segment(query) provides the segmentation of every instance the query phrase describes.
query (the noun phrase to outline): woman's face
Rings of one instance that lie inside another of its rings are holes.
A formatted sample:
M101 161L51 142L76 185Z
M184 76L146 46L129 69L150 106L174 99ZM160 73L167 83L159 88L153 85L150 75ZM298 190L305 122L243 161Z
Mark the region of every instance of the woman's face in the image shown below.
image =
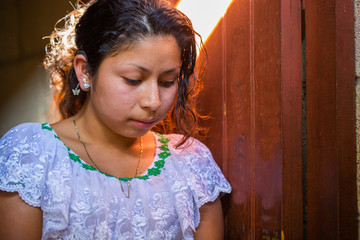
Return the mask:
M171 36L153 36L138 41L134 44L129 49L111 57L105 58L99 67L96 78L96 87L91 89L89 105L92 109L95 117L114 132L125 137L138 137L143 135L164 118L172 106L177 92L177 85L181 62L180 50L175 38Z

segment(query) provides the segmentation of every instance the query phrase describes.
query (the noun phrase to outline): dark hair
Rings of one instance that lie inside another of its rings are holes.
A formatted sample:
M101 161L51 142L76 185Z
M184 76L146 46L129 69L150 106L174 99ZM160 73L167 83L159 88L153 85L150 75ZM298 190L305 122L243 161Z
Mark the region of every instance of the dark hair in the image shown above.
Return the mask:
M65 23L63 28L56 28L50 38L50 42L46 48L47 54L43 64L50 72L51 80L55 87L54 103L58 106L62 118L67 118L76 114L84 105L86 98L86 93L81 91L80 96L73 96L71 89L77 87L78 81L72 64L75 54L80 50L84 51L87 57L89 74L95 76L100 65L104 58L116 54L129 47L138 40L151 36L170 35L175 38L181 51L181 67L179 77L177 98L173 107L163 121L156 126L156 131L164 133L179 133L185 136L177 146L181 145L190 137L198 137L202 129L198 126L199 115L196 109L195 98L202 86L200 76L195 76L194 72L197 55L195 35L199 35L193 29L191 21L181 12L164 1L160 0L97 0L86 4L78 3L75 10L62 19Z

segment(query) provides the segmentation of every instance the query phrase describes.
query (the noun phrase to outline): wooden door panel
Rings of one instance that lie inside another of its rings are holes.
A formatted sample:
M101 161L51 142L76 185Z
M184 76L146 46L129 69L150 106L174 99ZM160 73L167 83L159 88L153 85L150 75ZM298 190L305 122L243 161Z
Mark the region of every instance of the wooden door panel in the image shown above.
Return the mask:
M280 1L275 1L269 2L264 0L262 1L251 1L251 17L252 27L251 31L252 47L252 54L251 59L253 63L251 70L252 98L252 132L253 138L252 147L254 151L252 159L254 186L253 196L255 207L255 212L253 212L255 234L254 239L259 239L263 236L280 237L281 225L281 177L282 169L281 116L281 50L280 27Z
M353 1L347 0L307 0L303 1L293 0L270 1L260 0L233 0L225 15L206 42L209 58L208 70L204 76L205 90L200 96L200 105L203 113L212 113L212 118L206 123L210 128L209 137L206 142L233 188L231 195L223 199L226 225L225 229L226 239L302 239L356 239L356 175L354 111L353 31L352 18L347 12L353 12ZM302 85L303 71L306 71L306 112L302 112ZM302 127L307 127L307 149L302 149ZM308 154L307 172L303 173L303 151ZM306 48L304 53L302 43L302 29L305 29ZM306 125L302 126L303 113L307 120ZM305 11L305 21L302 20L301 11ZM306 59L306 70L301 66ZM304 214L303 205L308 210ZM306 9L302 9L302 2Z
M228 239L245 239L251 235L251 195L253 183L252 172L252 164L251 160L252 155L251 142L251 106L252 100L250 74L250 20L250 6L248 1L235 1L230 6L224 19L223 46L223 75L226 100L226 124L225 129L227 140L227 176L232 183L233 191L231 197L231 203L227 218L227 233Z
M281 10L282 54L282 65L281 69L282 73L282 132L283 151L282 174L282 230L285 239L299 240L303 240L303 183L302 138L302 100L302 83L303 75L302 52L302 8L301 1L293 0L281 0Z
M306 0L305 4L306 18L306 73L308 156L308 233L309 239L357 239L356 208L356 170L354 103L354 88L355 81L354 60L353 1L345 0L340 1L330 0Z

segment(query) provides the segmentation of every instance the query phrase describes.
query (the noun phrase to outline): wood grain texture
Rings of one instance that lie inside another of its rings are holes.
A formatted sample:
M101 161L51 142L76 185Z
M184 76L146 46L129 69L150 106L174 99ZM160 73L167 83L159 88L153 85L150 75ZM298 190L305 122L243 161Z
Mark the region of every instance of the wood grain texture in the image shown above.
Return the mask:
M358 239L357 212L356 177L356 158L355 101L355 63L354 22L354 1L346 0L338 0L335 5L336 25L336 49L337 59L336 74L337 84L336 88L337 100L337 122L338 128L337 139L337 143L339 154L339 194L339 231L340 238L345 240Z
M303 240L303 205L302 182L302 87L302 77L303 73L302 58L302 36L301 11L302 9L301 2L296 0L281 0L282 9L281 14L282 21L281 25L282 39L282 113L283 148L282 197L282 228L285 239L299 240Z
M317 0L306 1L306 40L307 98L308 154L308 235L309 239L357 239L356 218L356 175L355 144L354 81L353 20L353 1Z
M251 158L252 154L251 143L251 100L252 102L250 75L250 42L249 1L235 1L230 6L224 20L223 29L226 31L223 38L226 44L223 44L224 48L224 77L226 80L226 114L227 128L226 128L228 161L227 168L229 181L233 183L233 191L231 197L231 205L228 216L227 235L229 239L247 239L251 234L251 194L253 182L252 175L252 163Z
M251 72L253 102L252 113L252 129L254 138L252 142L254 151L253 160L253 169L254 189L252 197L254 200L255 210L252 214L255 229L255 234L254 239L260 239L265 235L280 237L281 228L282 162L283 157L281 117L281 70L281 8L280 1L275 1L269 2L264 0L253 1L251 22L252 20L252 27L253 41L252 54L253 68ZM269 235L266 231L270 231Z
M286 239L356 239L356 179L354 89L354 57L353 14L353 2L348 0L307 0L302 2L293 0L270 1L260 0L233 0L224 18L216 27L206 44L209 55L208 71L204 77L206 87L200 98L201 112L213 114L211 120L207 122L210 132L207 144L213 153L215 159L234 188L232 194L224 199L226 226L226 239L281 239L281 231ZM306 70L307 98L306 109L308 146L307 191L308 203L307 232L303 233L302 158L302 28L301 9L305 7Z
M301 40L292 45L300 31L289 24L284 27L281 25L282 11L280 2L233 0L224 18L217 26L206 42L209 58L208 70L204 77L206 90L199 96L202 113L212 113L212 119L207 122L210 130L207 143L219 165L224 171L233 188L231 195L223 200L226 220L225 239L280 239L282 227L290 228L299 223L297 233L301 232L302 215L301 178L295 180L291 177L301 176L301 64L296 66L301 59ZM287 29L289 34L284 49L292 56L282 59L282 42L281 33L282 29ZM283 197L283 191L287 194L298 197L297 201ZM298 75L292 75L290 71L298 71ZM289 164L283 164L285 155ZM300 126L291 126L300 121ZM283 182L283 175L289 183ZM282 221L282 216L286 216L286 221ZM283 184L287 186L283 190ZM300 206L300 210L294 209Z

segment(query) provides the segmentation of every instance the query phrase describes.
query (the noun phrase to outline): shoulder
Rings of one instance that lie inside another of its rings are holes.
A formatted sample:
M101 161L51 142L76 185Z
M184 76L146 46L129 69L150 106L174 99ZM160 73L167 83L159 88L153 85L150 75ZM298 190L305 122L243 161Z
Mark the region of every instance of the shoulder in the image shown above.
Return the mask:
M43 151L45 146L50 142L49 139L50 137L54 137L54 134L49 131L44 129L48 127L48 124L32 123L24 123L14 127L5 134L0 140L0 160L3 161L14 161L19 160L26 157L27 161L30 157L35 158L41 155Z
M179 154L203 155L205 154L206 156L210 155L212 159L211 153L207 146L203 143L197 139L193 138L190 137L184 144L178 147L178 143L184 138L184 136L180 134L170 134L166 135L163 135L164 137L169 139L169 148L173 151Z
M205 144L198 140L194 138L190 138L181 146L177 147L178 143L183 139L183 135L175 134L169 134L164 136L169 139L168 147L173 159L190 171L198 172L200 170L206 172L210 169L217 169L218 171L218 166L214 160L211 152Z
M54 137L54 134L50 131L51 129L48 124L32 123L24 123L14 127L2 136L0 140L0 148L1 156L3 156L10 152L15 151L20 151L21 149L25 150L27 147L33 150L37 150L35 149L47 144L50 137ZM45 129L49 127L49 131Z
M189 176L188 180L192 179L194 185L199 183L202 185L207 183L211 185L213 184L217 185L218 184L222 185L224 192L230 192L231 188L224 176L220 168L215 161L213 157L211 152L205 144L198 140L193 138L189 138L183 145L177 148L176 147L179 142L183 137L182 135L174 134L170 134L168 135L164 135L164 137L169 139L169 151L172 156L172 160L176 162L175 164L180 168L184 175Z
M228 184L221 170L213 158L212 154L208 148L205 144L198 140L193 138L189 138L184 144L179 147L176 146L183 137L182 135L174 134L170 134L168 135L163 135L164 139L168 139L168 145L170 156L170 164L180 171L182 175L187 176L188 181L190 181L192 186L199 184L203 185L207 183L212 184L224 183Z
M47 123L42 123L44 124L39 123L27 122L28 123L23 123L16 126L12 128L1 137L1 140L11 137L15 137L22 138L20 137L27 138L36 135L47 135L46 133L53 131L49 124ZM43 130L48 130L46 131Z
M0 140L0 190L11 192L18 192L20 196L24 201L33 206L39 206L39 202L41 197L41 189L43 189L45 173L48 165L51 161L53 157L53 148L49 147L52 142L50 139L54 134L44 129L48 125L37 123L25 123L17 126L8 131Z
M28 123L23 123L16 126L10 129L3 137L5 137L11 135L25 134L29 134L40 131L42 124L38 123L26 122Z
M179 218L182 223L185 234L192 235L200 221L200 214L199 209L206 203L215 201L222 194L231 192L231 186L214 160L212 154L205 144L194 138L189 138L181 147L176 147L183 137L183 135L173 134L167 135L160 135L159 139L163 138L162 142L168 141L168 145L170 156L166 164L167 179L176 197L182 195L179 202L177 197L175 203L180 211ZM188 202L183 200L188 198Z

